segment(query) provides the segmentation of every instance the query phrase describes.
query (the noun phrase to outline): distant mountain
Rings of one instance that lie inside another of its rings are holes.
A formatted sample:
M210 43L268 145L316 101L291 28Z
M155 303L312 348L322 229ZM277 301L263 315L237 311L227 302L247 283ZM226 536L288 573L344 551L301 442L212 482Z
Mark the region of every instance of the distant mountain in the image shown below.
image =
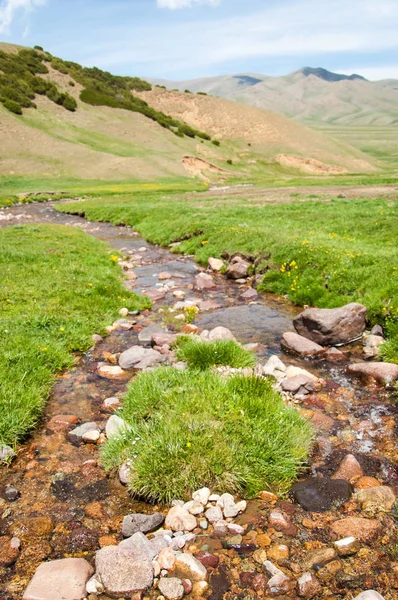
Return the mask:
M308 123L327 123L343 125L357 125L364 126L375 125L384 126L398 123L398 80L386 80L378 82L370 82L358 74L347 75L337 74L321 68L305 67L286 76L274 77L250 73L236 74L217 77L203 78L187 81L179 81L149 80L154 84L163 85L170 89L182 91L202 92L278 112L296 120Z
M325 81L332 82L336 82L345 80L349 80L351 81L359 79L360 80L365 80L365 78L359 75L355 74L349 75L338 74L334 73L322 68L317 68L305 67L300 70L303 75L307 77L313 75Z

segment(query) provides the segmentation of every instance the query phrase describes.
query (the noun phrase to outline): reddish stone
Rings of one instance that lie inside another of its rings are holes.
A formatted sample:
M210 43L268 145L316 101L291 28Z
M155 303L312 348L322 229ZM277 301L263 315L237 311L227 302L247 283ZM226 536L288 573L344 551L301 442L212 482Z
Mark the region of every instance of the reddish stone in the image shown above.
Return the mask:
M69 558L49 562L41 564L37 569L23 596L23 600L63 600L67 599L82 600L86 595L86 584L88 580L93 573L93 569L85 559L79 558Z
M9 566L13 565L16 561L19 555L19 551L20 543L18 539L5 536L0 538L0 566Z
M219 563L219 558L217 555L204 551L194 555L196 559L200 562L207 568L212 568L216 569L218 567Z
M284 533L287 537L296 537L298 532L297 527L287 520L285 516L281 513L277 511L272 511L269 517L269 525L277 531Z
M362 477L356 481L355 486L356 489L368 489L373 487L377 487L381 486L381 484L376 478L364 476Z
M188 595L192 592L193 585L191 581L188 579L182 579L181 582L184 588L185 594Z
M255 572L241 572L239 575L240 584L242 588L251 588L253 585L256 574Z
M338 538L353 537L364 542L371 542L379 536L382 530L380 522L374 519L369 519L357 517L349 517L332 523L331 530Z
M191 333L195 334L199 332L199 327L195 326L197 325L190 324L186 324L183 329L185 333Z
M296 333L292 332L287 332L282 335L281 345L283 350L288 353L301 356L314 357L323 353L324 352L324 348L318 344Z
M338 470L332 477L332 479L343 479L349 481L358 478L363 477L364 473L361 466L353 454L348 454L343 460L340 465Z
M50 420L47 425L47 429L53 432L57 432L69 429L73 425L78 424L79 420L76 416L72 415L57 415Z
M257 574L254 578L252 586L254 590L258 592L264 590L265 590L267 583L267 578L262 574Z

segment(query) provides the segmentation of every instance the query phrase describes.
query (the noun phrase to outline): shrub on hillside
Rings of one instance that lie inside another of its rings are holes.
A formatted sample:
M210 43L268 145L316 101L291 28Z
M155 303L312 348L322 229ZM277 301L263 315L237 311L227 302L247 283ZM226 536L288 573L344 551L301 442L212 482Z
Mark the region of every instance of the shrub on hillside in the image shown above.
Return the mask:
M69 71L67 67L63 61L57 58L54 58L51 62L51 67L63 74L68 74Z
M214 140L213 139L212 144L218 147L222 144L221 143L219 140Z
M3 102L4 107L11 112L18 115L22 115L22 109L21 105L14 101L10 99L5 99Z
M217 492L242 492L250 498L268 486L283 492L288 489L306 459L312 438L312 429L296 409L286 407L278 393L273 390L271 382L263 379L238 376L223 379L213 372L181 371L168 367L139 375L129 387L121 415L132 429L119 437L112 437L103 451L103 461L107 469L118 467L128 459L130 465L129 490L136 496L152 502L168 502L176 498L189 498L193 490L205 486Z
M75 99L68 94L64 94L63 104L62 102L63 107L72 112L74 112L75 111L77 107L77 103Z

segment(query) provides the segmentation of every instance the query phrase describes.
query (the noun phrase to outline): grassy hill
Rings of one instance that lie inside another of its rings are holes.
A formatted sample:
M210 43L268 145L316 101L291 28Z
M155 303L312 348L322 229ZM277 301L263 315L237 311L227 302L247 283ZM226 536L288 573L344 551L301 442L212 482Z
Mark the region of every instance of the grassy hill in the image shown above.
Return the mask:
M377 157L371 159L346 143L337 142L328 136L265 110L202 95L168 92L135 77L119 77L95 68L84 68L77 64L56 58L37 46L35 50L2 44L0 48L0 131L2 141L0 152L0 176L26 176L110 180L174 180L189 177L199 177L206 180L288 178L302 173L320 177L350 173L371 173L377 169Z

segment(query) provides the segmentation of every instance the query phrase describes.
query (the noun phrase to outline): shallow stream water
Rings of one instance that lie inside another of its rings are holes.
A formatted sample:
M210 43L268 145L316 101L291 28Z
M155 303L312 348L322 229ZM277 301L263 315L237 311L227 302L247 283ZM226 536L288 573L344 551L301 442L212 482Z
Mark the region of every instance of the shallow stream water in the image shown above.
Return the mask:
M0 535L13 535L21 540L21 555L13 567L0 567L0 599L18 600L40 561L70 556L92 556L99 546L119 537L123 515L135 511L152 512L155 507L133 501L116 477L107 477L99 465L98 447L90 444L73 445L63 431L49 430L48 423L55 415L74 415L80 422L95 421L103 427L109 415L101 407L105 398L124 394L128 381L124 379L105 379L98 376L97 367L107 354L120 352L138 343L138 331L155 322L162 324L163 313L158 308L176 303L171 290L149 310L136 317L136 323L131 331L117 330L79 359L74 369L59 375L39 426L21 448L11 466L0 471L0 498L7 484L13 486L21 493L17 502L0 504ZM259 343L258 358L262 364L270 354L280 353L280 337L287 330L292 329L292 319L300 310L284 300L271 295L260 295L253 303L241 298L248 286L229 281L222 275L215 275L217 288L207 293L193 290L194 278L201 269L192 258L172 254L169 250L149 244L129 228L100 223L90 223L83 219L56 212L51 204L19 205L0 211L0 227L26 223L47 223L81 227L87 233L106 242L113 248L129 254L138 278L131 284L133 292L142 293L159 288L158 273L169 270L177 288L186 292L186 299L195 298L214 301L220 308L200 313L195 322L202 330L221 325L229 328L242 343ZM306 361L280 355L284 362L304 367L327 381L323 390L301 402L300 408L313 422L317 429L317 441L309 470L315 473L332 474L347 453L354 453L366 468L366 473L396 488L398 484L396 441L398 411L391 392L379 387L365 387L346 375L346 364L360 356L361 347L353 346L343 349L348 359L338 364L321 361Z

